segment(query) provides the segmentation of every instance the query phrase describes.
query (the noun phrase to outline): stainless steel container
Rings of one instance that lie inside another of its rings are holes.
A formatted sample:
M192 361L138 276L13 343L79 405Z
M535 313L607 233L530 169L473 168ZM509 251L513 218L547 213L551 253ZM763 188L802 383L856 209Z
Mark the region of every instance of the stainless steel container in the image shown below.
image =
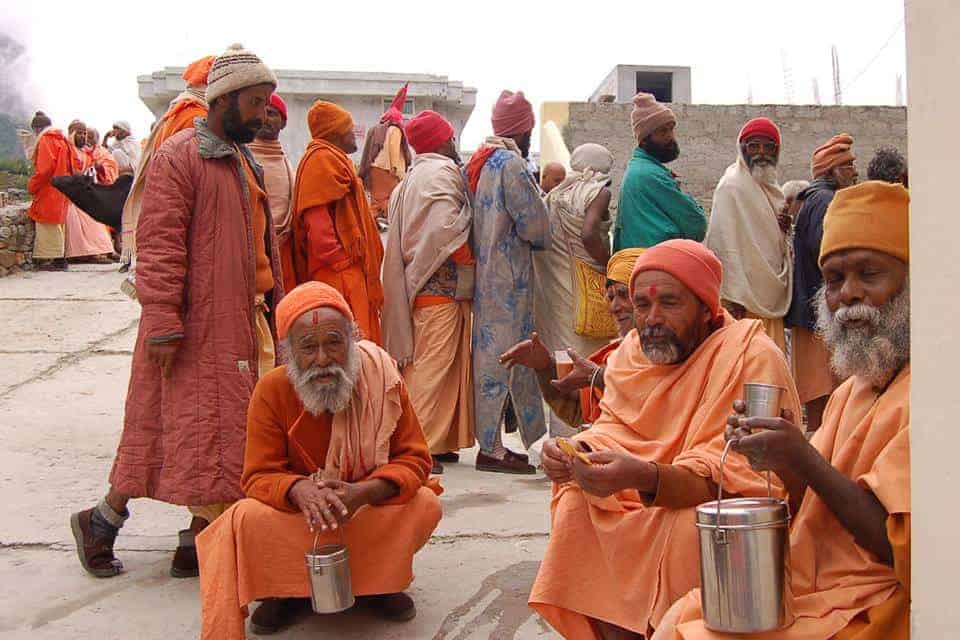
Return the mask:
M354 605L354 600L349 563L349 552L344 544L332 544L315 547L312 552L306 554L306 564L311 586L311 599L313 611L319 614L331 614L346 610Z
M777 386L760 383L745 383L744 391L747 417L758 417L771 418L780 416L782 388Z
M720 499L699 505L696 510L696 525L699 530L701 565L701 596L706 628L716 631L730 633L754 633L780 629L793 623L786 587L789 583L789 507L785 502L773 497ZM730 442L722 455L719 496L722 496L722 472Z

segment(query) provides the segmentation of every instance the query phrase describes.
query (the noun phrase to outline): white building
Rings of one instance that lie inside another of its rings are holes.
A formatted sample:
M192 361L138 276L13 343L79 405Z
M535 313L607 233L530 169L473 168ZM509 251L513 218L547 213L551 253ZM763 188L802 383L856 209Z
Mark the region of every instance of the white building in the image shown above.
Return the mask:
M588 102L606 102L629 103L638 92L652 93L660 103L690 104L692 95L691 88L691 67L679 66L617 65L604 79L590 97Z
M295 166L310 139L306 116L311 105L318 99L332 101L350 111L357 127L358 143L362 151L363 141L369 128L377 123L398 90L406 82L410 83L404 111L406 117L425 109L431 109L441 114L451 122L459 137L475 106L476 90L444 76L417 74L293 70L276 70L279 82L278 92L288 106L288 120L286 128L281 134L281 142ZM157 117L164 113L172 99L183 90L182 67L167 67L151 74L138 77L139 97ZM359 150L353 157L359 163L360 154Z

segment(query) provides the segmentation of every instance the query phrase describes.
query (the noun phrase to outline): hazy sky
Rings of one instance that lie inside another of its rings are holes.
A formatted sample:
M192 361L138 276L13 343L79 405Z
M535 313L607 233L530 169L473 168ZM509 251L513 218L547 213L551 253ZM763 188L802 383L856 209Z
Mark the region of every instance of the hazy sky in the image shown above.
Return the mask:
M428 73L446 75L478 89L477 106L464 133L462 147L470 150L490 131L489 112L501 89L523 89L538 110L541 101L586 99L615 64L691 65L694 103L745 103L751 86L755 104L786 102L781 50L786 52L793 79L794 103L813 103L812 78L817 77L823 104L833 104L830 45L838 47L845 104L894 104L897 74L905 74L903 0L808 0L804 2L716 0L545 2L488 0L471 4L421 0L406 3L355 0L351 2L213 2L169 0L159 3L100 0L92 2L0 0L0 29L26 45L26 57L11 72L28 76L14 80L31 111L42 107L59 127L78 117L105 131L116 118L130 120L138 137L147 133L152 116L138 98L136 76L223 51L229 44L239 41L275 68Z

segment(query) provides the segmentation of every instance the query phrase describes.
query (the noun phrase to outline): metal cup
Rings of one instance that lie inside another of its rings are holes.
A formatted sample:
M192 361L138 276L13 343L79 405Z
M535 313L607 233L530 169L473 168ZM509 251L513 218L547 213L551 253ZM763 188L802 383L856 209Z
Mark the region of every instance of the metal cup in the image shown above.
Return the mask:
M784 389L777 386L760 383L745 383L744 388L746 411L746 417L774 418L780 416L781 399Z

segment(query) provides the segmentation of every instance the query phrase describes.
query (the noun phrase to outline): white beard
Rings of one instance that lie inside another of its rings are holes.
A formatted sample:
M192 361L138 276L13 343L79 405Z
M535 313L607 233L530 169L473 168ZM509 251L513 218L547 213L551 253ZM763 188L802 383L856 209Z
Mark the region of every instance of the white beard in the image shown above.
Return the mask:
M322 368L314 366L304 370L300 369L292 357L287 357L287 375L304 407L311 415L318 416L325 412L335 414L343 410L349 405L360 371L359 347L351 339L347 347L347 358L344 366L332 365ZM336 380L330 383L318 383L315 379L327 375L334 376ZM289 356L289 345L285 343L285 348Z
M753 178L758 182L762 184L773 185L777 185L778 183L777 166L772 164L755 164L750 171Z

